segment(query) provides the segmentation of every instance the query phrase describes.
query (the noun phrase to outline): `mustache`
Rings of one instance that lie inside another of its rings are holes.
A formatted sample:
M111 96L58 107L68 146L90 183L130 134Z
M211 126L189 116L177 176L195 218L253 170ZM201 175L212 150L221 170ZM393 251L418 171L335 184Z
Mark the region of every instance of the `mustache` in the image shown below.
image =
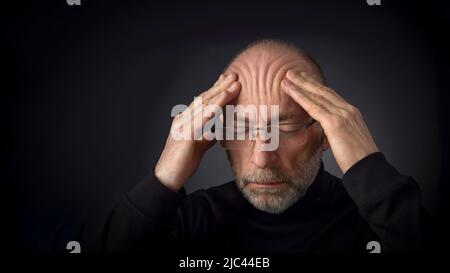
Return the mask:
M288 176L284 174L280 170L272 168L268 168L266 169L258 169L246 175L241 179L243 186L245 186L250 183L253 182L257 182L263 184L268 184L276 182L281 182L291 184L291 178Z

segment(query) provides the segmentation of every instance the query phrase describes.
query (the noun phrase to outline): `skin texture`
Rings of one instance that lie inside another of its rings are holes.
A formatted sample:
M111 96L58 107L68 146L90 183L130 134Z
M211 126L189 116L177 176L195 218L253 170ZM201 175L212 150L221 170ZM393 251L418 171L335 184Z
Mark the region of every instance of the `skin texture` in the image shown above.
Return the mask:
M187 180L197 169L204 154L215 142L204 139L196 140L192 134L190 140L175 140L172 134L172 130L182 127L185 123L182 116L188 112L193 113L191 121L191 125L196 116L201 115L202 122L201 127L210 119L204 116L196 109L196 105L193 101L186 110L181 114L176 116L172 122L171 131L168 137L163 151L154 170L155 176L166 186L170 189L177 191L181 189ZM233 73L229 73L226 75L221 75L212 87L198 95L202 98L203 106L214 105L218 107L222 107L228 102L237 96L240 90L240 85L237 81L237 75ZM192 133L198 128L192 128Z
M228 149L228 154L236 179L237 185L249 202L257 208L270 213L281 213L303 196L313 181L320 166L321 151L328 148L328 142L323 137L323 133L320 124L316 123L308 129L306 142L304 145L286 144L282 142L276 151L265 151L257 147L264 142L257 139L254 144L246 149ZM241 86L241 91L239 96L234 99L233 103L246 106L251 104L260 105L280 105L280 124L286 123L305 122L309 120L310 116L300 105L293 100L282 89L281 83L289 69L301 69L310 73L319 79L319 75L316 68L301 54L287 47L274 44L263 44L245 51L232 62L227 71L237 73Z
M319 69L302 53L288 45L277 42L261 42L248 48L232 61L226 70L227 78L221 75L214 86L200 95L203 99L203 105L215 105L219 107L230 104L280 105L280 123L301 122L314 118L317 122L308 129L306 143L301 146L280 146L277 150L268 152L255 148L262 143L257 139L249 149L227 150L237 180L238 186L250 202L260 209L275 213L281 212L302 195L306 188L312 183L311 178L317 170L317 164L307 164L316 161L318 153L331 147L334 156L339 166L344 173L359 160L370 154L378 151L358 109L349 104L332 89L324 85ZM163 184L174 191L178 191L199 166L202 156L216 141L198 140L174 140L169 136L161 156L155 168L155 175ZM172 128L178 128L183 124L181 114L173 120ZM188 109L199 115L203 114L195 111L193 102ZM289 194L294 188L298 194L294 197ZM211 118L202 116L203 125ZM281 205L283 198L292 200ZM268 182L282 182L272 185Z
M343 173L347 172L354 164L366 156L379 151L364 121L360 110L346 101L332 89L323 85L306 72L304 71L300 73L290 69L282 83L283 89L287 94L307 111L309 115L320 123L326 135L336 161Z
M298 69L307 70L318 78L318 75L312 65L306 61L304 57L281 46L269 46L251 48L235 59L233 63L228 68L227 72L232 72L238 75L241 86L241 90L240 94L232 103L246 106L250 104L261 105L280 105L280 117L288 116L287 120L280 118L280 123L305 122L310 118L307 112L286 94L282 89L281 82L290 69ZM231 151L232 158L236 157L235 161L239 172L242 173L251 168L260 168L262 169L275 166L280 167L285 166L288 173L292 173L293 166L296 161L295 159L299 153L303 153L306 157L310 155L315 143L323 136L319 124L314 124L308 131L308 136L306 145L299 150L280 145L280 148L273 152L261 151L261 149L235 150ZM249 161L255 166L249 167L245 166L244 161ZM323 146L324 150L328 148L326 140ZM255 146L260 145L257 140Z

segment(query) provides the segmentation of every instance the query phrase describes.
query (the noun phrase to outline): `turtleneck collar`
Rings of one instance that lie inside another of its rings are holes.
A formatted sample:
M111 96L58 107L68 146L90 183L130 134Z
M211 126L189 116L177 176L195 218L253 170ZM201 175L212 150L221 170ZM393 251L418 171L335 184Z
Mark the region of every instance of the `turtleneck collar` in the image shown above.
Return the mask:
M303 219L311 217L323 206L323 202L330 196L331 183L331 179L329 179L329 173L324 170L323 161L321 165L314 181L309 188L304 196L283 212L279 214L273 214L259 210L252 205L244 196L234 182L232 187L234 192L232 200L229 200L231 206L236 208L239 212L239 214L244 214L245 217L258 218L263 221L274 222L281 222L297 220L300 221Z

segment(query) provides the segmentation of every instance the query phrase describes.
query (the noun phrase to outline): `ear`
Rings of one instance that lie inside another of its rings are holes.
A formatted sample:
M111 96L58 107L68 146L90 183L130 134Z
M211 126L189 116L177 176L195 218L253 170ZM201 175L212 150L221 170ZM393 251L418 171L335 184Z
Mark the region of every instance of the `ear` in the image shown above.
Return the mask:
M329 143L326 135L323 129L319 123L317 121L317 129L318 127L317 133L320 134L321 142L321 147L322 151L325 151L329 149L330 148L330 144Z
M323 152L324 151L325 151L329 149L330 147L327 137L324 132L323 134L323 138L321 147Z
M322 140L321 149L322 147L322 152L324 152L329 149L330 149L330 142L329 144L327 136L323 130L322 125L321 127L319 123L320 132L319 132L322 136L321 135Z

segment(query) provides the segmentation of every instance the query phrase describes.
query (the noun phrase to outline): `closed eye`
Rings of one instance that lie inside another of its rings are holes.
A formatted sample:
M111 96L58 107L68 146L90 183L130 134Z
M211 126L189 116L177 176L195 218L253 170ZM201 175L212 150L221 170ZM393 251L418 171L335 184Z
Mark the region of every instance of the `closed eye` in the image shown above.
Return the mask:
M279 129L281 132L288 133L295 132L306 127L305 126L304 124L281 124L279 125Z

